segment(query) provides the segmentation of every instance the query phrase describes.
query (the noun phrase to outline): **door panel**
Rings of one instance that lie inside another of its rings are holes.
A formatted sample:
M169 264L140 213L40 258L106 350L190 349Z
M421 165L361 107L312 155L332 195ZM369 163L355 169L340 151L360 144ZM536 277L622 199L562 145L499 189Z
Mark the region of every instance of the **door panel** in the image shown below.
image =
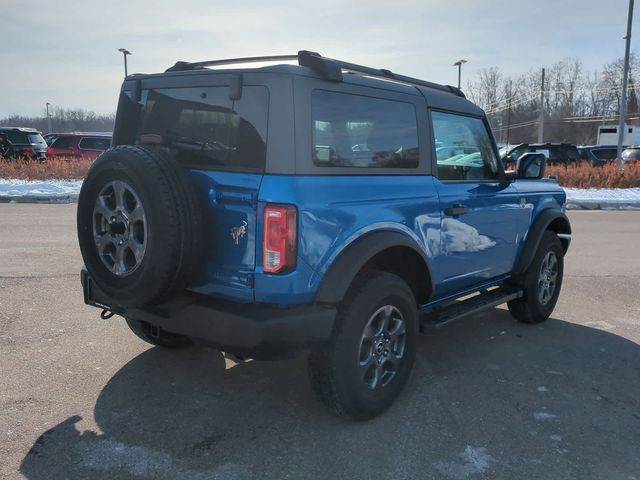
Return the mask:
M431 111L437 168L435 185L439 196L441 214L440 253L433 262L437 280L436 297L470 288L509 273L514 265L519 243L526 230L528 213L515 187L506 181L486 124L482 118L457 114L450 112Z
M437 293L447 294L464 289L510 272L514 265L517 249L527 222L528 212L521 204L518 192L512 184L488 183L446 183L435 181L436 189L439 195L441 214L441 254L436 258L434 267L438 280ZM461 215L451 215L458 212L446 211L453 207L463 207L469 210Z

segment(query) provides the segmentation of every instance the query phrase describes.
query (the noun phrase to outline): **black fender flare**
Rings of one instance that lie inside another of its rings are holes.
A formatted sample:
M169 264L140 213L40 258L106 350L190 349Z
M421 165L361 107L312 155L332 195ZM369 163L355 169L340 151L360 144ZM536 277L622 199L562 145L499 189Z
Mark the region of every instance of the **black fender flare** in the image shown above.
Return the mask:
M514 276L519 275L525 272L533 260L543 235L546 230L550 230L559 235L564 253L568 250L570 242L571 226L568 217L561 211L549 208L542 211L538 216L526 236L525 241L525 245L513 272Z
M332 262L323 278L315 298L315 302L335 304L342 300L357 274L377 254L391 247L405 247L411 249L421 257L428 273L428 287L430 291L426 295L430 297L433 292L434 284L433 272L426 253L414 239L403 233L392 231L379 231L366 234L350 243Z

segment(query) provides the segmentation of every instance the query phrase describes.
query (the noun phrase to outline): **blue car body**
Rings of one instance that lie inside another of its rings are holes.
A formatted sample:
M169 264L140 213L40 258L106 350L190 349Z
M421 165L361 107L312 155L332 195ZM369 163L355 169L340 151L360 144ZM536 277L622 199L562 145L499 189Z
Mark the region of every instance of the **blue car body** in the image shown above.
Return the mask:
M508 278L521 254L530 229L540 212L547 209L561 211L567 197L554 180L521 181L510 183L459 183L449 190L434 176L285 176L197 171L192 174L208 200L207 209L216 242L211 245L207 268L192 290L242 303L255 302L283 305L312 303L325 275L342 252L357 241L376 231L392 231L403 235L425 254L431 263L435 287L429 305ZM298 262L296 270L284 275L265 274L261 268L262 211L267 203L296 205L299 210ZM444 207L456 203L472 205L470 213L458 218L450 218L442 214ZM228 233L231 228L244 222L255 228L236 245Z
M269 352L326 341L331 334L337 311L353 280L369 267L384 268L411 284L419 310L426 312L471 293L504 284L525 271L545 230L559 234L565 253L569 244L570 225L564 214L565 194L554 179L528 178L505 172L486 116L457 89L396 76L391 81L301 65L283 65L218 71L178 64L163 74L131 75L123 83L112 145L162 144L187 171L199 207L204 235L204 253L199 260L201 269L176 296L183 298L142 308L122 306L91 283L90 274L84 271L85 301L176 333L202 339L219 348L254 355L267 344ZM265 217L272 207L294 211L293 260L283 271L267 271ZM281 338L283 331L298 332ZM377 77L393 75L381 70Z

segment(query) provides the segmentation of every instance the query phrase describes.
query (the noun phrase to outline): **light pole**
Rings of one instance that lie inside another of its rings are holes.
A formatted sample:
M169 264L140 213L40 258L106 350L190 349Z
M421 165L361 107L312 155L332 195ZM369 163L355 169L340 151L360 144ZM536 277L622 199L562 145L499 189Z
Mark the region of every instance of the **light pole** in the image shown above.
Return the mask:
M458 67L458 89L462 88L461 87L461 70L462 64L467 63L467 60L463 59L461 59L456 62L452 65Z
M128 75L127 62L127 55L132 55L132 53L125 48L119 48L118 51L122 53L124 58L124 63L125 75L125 79Z
M634 0L629 0L628 20L627 25L626 36L624 37L626 41L625 48L624 69L623 74L622 91L620 105L620 113L618 133L617 155L616 160L618 167L622 166L621 154L624 140L624 135L626 128L626 107L629 66L630 46L631 37Z
M52 133L51 122L51 117L49 109L49 107L52 105L48 102L46 102L46 108L47 122L48 132L46 133Z

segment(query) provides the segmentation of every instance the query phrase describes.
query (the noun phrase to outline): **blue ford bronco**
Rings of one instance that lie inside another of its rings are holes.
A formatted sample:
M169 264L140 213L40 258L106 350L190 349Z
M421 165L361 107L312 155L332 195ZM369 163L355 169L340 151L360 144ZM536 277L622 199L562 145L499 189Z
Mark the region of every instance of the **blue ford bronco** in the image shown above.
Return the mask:
M307 351L310 381L318 396L336 412L358 420L373 418L390 406L408 380L416 355L418 333L505 303L517 321L539 323L550 316L559 296L571 229L565 213L565 194L554 179L544 179L545 155L528 153L519 158L514 171L505 171L484 112L455 88L301 51L293 56L257 57L194 63L178 62L164 73L127 76L121 88L112 147L99 157L89 171L80 194L77 216L78 236L85 266L81 273L85 302L102 309L102 318L120 314L134 333L153 345L177 349L198 341L238 358L270 359ZM252 62L272 63L268 66L246 65Z

